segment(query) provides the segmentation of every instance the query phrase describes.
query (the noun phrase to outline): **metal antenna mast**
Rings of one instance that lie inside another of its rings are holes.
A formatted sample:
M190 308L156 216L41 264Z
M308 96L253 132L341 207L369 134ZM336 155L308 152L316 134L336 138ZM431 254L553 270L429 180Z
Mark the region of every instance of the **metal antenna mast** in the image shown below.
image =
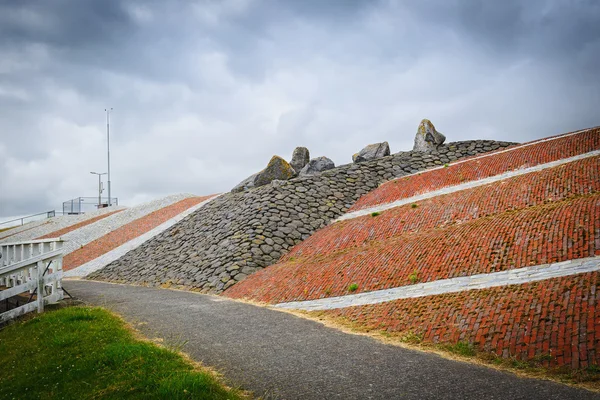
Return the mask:
M112 205L111 188L110 162L110 112L114 109L112 108L108 108L110 109L105 109L105 110L107 117L107 143L108 167L107 171L108 177L108 204L109 208Z

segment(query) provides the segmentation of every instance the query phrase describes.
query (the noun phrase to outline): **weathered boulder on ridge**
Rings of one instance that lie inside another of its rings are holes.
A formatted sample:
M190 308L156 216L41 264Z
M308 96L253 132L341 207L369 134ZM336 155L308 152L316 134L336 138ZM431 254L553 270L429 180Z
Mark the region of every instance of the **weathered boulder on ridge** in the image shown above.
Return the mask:
M357 163L371 160L391 155L390 154L390 150L388 142L371 144L362 149L359 153L352 156L353 162Z
M298 173L307 165L310 160L310 155L309 150L305 147L296 147L294 151L291 159L290 164L294 170Z
M275 180L287 180L295 177L299 174L292 168L290 164L282 158L278 156L273 156L266 168L259 172L252 175L241 182L230 191L234 193L246 191L253 188L263 186L268 184Z
M299 173L300 176L307 176L320 174L321 172L335 168L334 162L326 157L322 156L311 160L309 162Z
M255 187L254 181L258 173L255 173L241 182L232 189L231 192L234 193L246 191Z
M266 168L258 173L255 178L254 183L255 187L258 187L266 185L270 183L274 180L287 180L297 176L296 172L289 163L282 158L278 156L273 156L269 162Z
M427 119L423 119L419 125L415 138L414 143L413 151L426 152L430 152L435 150L442 144L443 144L446 138L443 134L437 131L431 121Z

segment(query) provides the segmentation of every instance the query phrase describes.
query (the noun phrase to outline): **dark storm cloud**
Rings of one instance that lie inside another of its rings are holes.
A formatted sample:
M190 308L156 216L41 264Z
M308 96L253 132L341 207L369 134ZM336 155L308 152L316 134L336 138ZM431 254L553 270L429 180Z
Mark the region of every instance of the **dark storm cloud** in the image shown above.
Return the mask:
M483 138L523 141L599 124L600 84L596 71L600 61L600 3L592 1L351 0L204 0L194 1L46 0L0 1L0 175L0 217L43 210L71 197L95 194L89 170L105 168L104 107L113 106L113 188L125 205L176 192L209 193L226 190L264 165L273 153L288 157L296 145L308 146L313 156L327 155L339 164L350 162L350 155L369 143L388 140L394 152L409 149L419 119L429 117L452 140Z
M457 32L466 40L479 44L497 56L505 56L511 58L519 56L542 57L562 62L586 70L597 66L600 59L600 53L591 49L600 43L600 3L594 0L545 0L463 1L455 0L449 1L425 0L410 4L418 17L428 28L443 27L450 31ZM594 56L577 59L583 53ZM579 61L574 65L573 60Z
M39 42L49 44L58 48L65 48L69 49L93 47L108 47L112 44L116 44L131 31L133 25L129 17L122 7L123 2L112 0L103 1L85 0L76 1L62 0L25 0L21 1L10 1L0 4L0 42L11 44L19 44L31 42Z

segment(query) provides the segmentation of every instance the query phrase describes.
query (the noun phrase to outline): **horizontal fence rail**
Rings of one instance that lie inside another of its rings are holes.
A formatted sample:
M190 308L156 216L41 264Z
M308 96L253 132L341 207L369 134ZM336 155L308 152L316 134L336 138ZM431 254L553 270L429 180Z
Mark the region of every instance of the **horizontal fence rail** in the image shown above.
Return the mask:
M44 310L44 305L55 303L63 299L62 280L63 274L62 265L64 241L59 238L13 243L0 244L0 301L7 301L11 298L28 292L30 301L36 295L36 302L29 301L25 304L9 310L8 308L0 314L0 324L21 315L36 310L40 313Z
M0 228L9 224L10 224L9 228L10 227L17 226L21 226L28 222L55 217L56 215L55 209L54 210L44 212L30 215L6 221L0 222Z

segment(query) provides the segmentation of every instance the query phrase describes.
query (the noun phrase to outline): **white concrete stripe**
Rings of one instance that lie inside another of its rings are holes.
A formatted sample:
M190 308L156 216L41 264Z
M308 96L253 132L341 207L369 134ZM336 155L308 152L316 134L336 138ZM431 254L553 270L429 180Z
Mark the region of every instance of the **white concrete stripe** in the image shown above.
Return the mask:
M452 278L382 290L351 295L314 300L294 302L280 303L273 307L277 308L306 310L310 311L327 310L382 303L400 299L413 298L472 290L527 283L596 271L600 270L600 257L586 258L536 266L515 269L494 273L473 275L465 277Z
M519 176L555 167L583 159L600 155L600 149L590 152L568 158L537 165L532 167L515 170L507 172L497 175L452 186L448 186L437 190L388 203L382 204L348 213L341 216L332 222L332 224L341 221L356 218L378 212L382 212L389 209L435 197L481 186L497 182Z
M186 210L149 231L141 235L106 253L99 257L71 270L65 272L64 277L83 277L102 268L123 256L128 252L138 247L155 236L163 232L208 203L221 195L219 194L208 199Z

